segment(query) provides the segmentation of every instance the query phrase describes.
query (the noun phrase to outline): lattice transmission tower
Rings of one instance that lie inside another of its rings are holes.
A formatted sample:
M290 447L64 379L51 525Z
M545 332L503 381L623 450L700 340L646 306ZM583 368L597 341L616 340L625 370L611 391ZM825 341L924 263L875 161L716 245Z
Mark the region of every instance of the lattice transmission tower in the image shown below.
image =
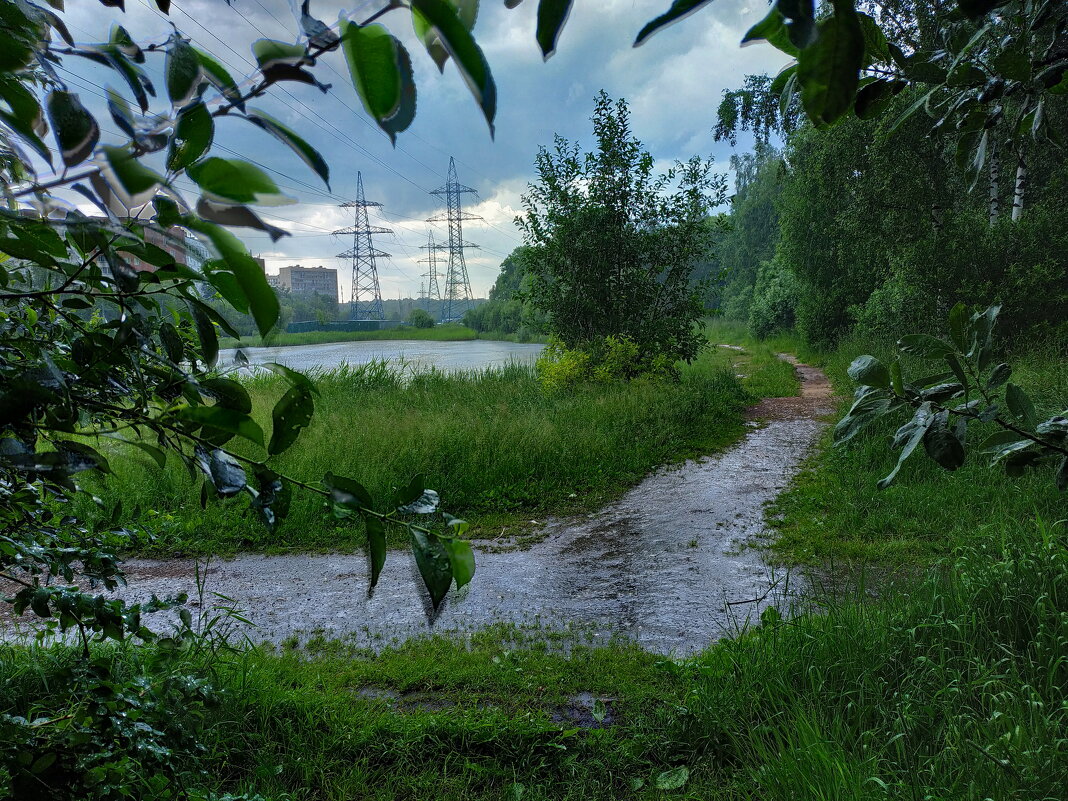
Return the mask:
M421 285L421 296L426 303L428 313L433 308L432 304L440 304L442 299L438 276L438 257L437 252L440 248L434 241L433 231L428 233L428 244L420 247L427 250L427 257L419 260L419 263L428 265L428 271L420 276L426 281Z
M372 240L372 235L394 233L391 229L369 225L367 207L382 207L381 203L366 200L362 180L362 173L358 172L356 200L342 203L341 208L354 208L354 226L334 231L333 235L353 234L353 247L336 256L340 259L351 259L350 320L384 320L384 314L376 258L388 258L391 254L375 249Z
M479 248L476 244L464 241L462 230L462 220L481 220L481 217L463 212L461 206L461 195L466 193L477 194L476 190L458 183L454 158L450 157L449 167L446 186L435 190L430 194L446 197L446 214L429 218L427 222L447 222L449 238L447 245L435 245L433 250L448 251L448 263L441 307L440 322L458 321L470 307L473 297L463 251L468 248Z

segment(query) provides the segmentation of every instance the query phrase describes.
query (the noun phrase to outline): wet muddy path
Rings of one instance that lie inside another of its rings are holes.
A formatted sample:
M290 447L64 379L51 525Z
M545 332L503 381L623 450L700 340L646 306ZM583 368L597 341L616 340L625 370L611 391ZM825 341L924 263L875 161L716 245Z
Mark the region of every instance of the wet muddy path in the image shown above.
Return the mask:
M586 518L550 521L544 538L524 551L476 552L477 576L462 592L452 592L434 623L429 624L412 560L405 552L391 552L374 596L366 598L367 564L364 555L245 555L211 562L207 569L205 607L218 602L211 593L226 595L259 626L248 633L254 641L281 641L294 635L302 639L316 634L374 647L421 634L469 629L497 622L588 628L600 639L623 633L655 652L685 656L760 613L785 587L784 575L765 566L758 550L744 545L763 531L763 506L784 488L826 424L819 419L833 410L829 383L820 371L798 364L802 385L800 397L764 400L750 411L752 429L740 443L723 453L652 474L615 503ZM192 560L132 560L126 563L129 586L122 594L130 600L185 592L197 597Z

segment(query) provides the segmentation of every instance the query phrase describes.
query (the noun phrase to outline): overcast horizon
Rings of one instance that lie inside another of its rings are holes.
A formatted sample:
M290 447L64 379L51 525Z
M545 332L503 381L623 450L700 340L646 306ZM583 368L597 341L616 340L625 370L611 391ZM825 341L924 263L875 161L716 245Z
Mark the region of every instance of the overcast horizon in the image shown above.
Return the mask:
M414 125L399 135L396 149L362 109L339 53L328 54L314 70L317 79L333 85L327 95L303 84L282 84L254 104L290 125L322 153L332 169L330 190L288 149L247 122L226 119L217 126L213 155L248 158L269 166L271 177L299 204L259 209L265 220L293 234L273 244L265 233L233 228L272 273L289 264L338 268L342 302L349 298L348 264L334 257L351 246L351 237L334 237L331 232L352 225L352 212L338 206L356 195L356 172L361 171L367 198L384 204L371 210L371 224L391 228L394 234L375 236L375 247L393 255L378 264L384 299L418 295L428 232L440 243L448 238L445 226L424 221L444 211L443 200L428 193L444 185L450 156L455 156L459 181L479 191L478 197L464 196L464 209L485 219L464 224L465 238L482 246L466 255L474 295L484 297L496 277L501 261L522 240L512 221L521 209L520 196L534 175L533 162L539 145L550 145L556 134L590 147L593 98L600 89L631 104L633 131L661 166L695 155L715 157L717 172L727 172L731 146L713 141L711 127L724 90L738 87L746 74L778 71L787 60L770 46L738 47L744 32L766 12L764 0L720 0L655 35L641 48L630 47L638 29L669 6L671 1L576 3L552 58L544 63L534 38L536 3L531 0L510 11L499 1L482 3L474 33L491 66L498 91L495 141L454 64L448 63L442 76L412 33L402 11L389 12L381 21L404 42L412 57L418 93ZM92 3L68 3L64 18L77 42L105 41L112 21L124 25L138 42L163 41L170 31L170 19L196 45L219 59L238 80L253 71L252 42L263 37L295 41L297 26L288 0L177 0L166 18L147 0L127 0L127 14ZM103 142L119 139L101 100L105 83L121 89L113 72L68 55L60 74L99 117ZM313 2L312 13L329 24L337 19L341 3ZM382 4L362 1L349 17L363 20ZM149 66L155 79L163 59L149 55ZM188 179L177 186L194 199Z

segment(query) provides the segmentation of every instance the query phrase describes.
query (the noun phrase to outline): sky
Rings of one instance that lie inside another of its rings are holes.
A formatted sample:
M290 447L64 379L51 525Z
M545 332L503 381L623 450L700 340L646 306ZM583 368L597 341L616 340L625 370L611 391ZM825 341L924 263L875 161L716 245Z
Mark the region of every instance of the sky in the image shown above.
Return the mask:
M555 134L591 147L593 98L601 88L631 105L633 131L660 165L695 155L715 158L718 171L728 172L729 144L713 142L714 115L725 90L738 87L746 74L777 72L785 64L783 55L766 44L739 48L744 32L766 13L766 0L717 0L634 49L631 44L644 23L666 10L671 0L576 0L554 56L544 63L535 39L537 1L527 0L509 11L501 0L482 1L474 33L492 69L499 96L494 139L456 67L449 62L442 75L413 34L407 11L390 11L380 20L404 43L412 57L418 95L415 121L394 146L361 107L340 52L326 55L313 72L332 89L327 93L296 82L277 86L256 105L291 126L321 152L332 170L329 188L285 146L244 120L220 119L211 155L254 160L271 168L268 173L297 204L259 209L265 220L292 234L273 244L267 235L248 229L233 229L272 273L289 264L338 267L343 301L349 296L351 265L335 256L352 246L351 238L331 233L353 224L352 211L339 205L355 197L357 172L361 172L367 198L383 204L371 210L371 223L394 231L375 237L375 247L392 255L377 265L384 298L415 297L419 291L429 233L439 242L447 241L446 225L425 220L444 212L443 199L428 193L444 186L450 156L455 158L459 181L479 193L463 196L464 210L484 218L464 224L464 238L481 246L465 255L474 296L484 297L495 280L502 259L523 241L515 225L539 146L551 144ZM112 22L124 25L139 44L165 41L174 24L196 45L221 61L238 81L254 72L251 43L263 37L295 42L298 28L289 0L174 0L167 18L149 0L126 0L126 14L92 0L68 0L64 17L76 42L105 41ZM104 142L120 139L103 105L103 85L123 89L118 76L85 60L66 56L60 74L99 118ZM341 13L359 22L384 5L380 0L340 3L312 0L313 15L332 25ZM163 57L150 55L148 69L160 76ZM195 202L190 182L176 186Z

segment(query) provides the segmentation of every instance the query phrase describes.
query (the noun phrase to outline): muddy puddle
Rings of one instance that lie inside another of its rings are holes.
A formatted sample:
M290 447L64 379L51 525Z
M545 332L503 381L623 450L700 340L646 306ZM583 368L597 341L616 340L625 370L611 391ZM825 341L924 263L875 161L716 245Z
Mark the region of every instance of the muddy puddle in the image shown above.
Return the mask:
M820 418L834 410L829 385L820 371L798 364L802 385L800 397L765 400L751 410L751 430L741 443L722 453L652 474L615 503L586 518L549 521L544 538L525 550L477 552L477 576L464 590L450 594L437 618L429 623L412 558L404 552L391 552L374 596L367 598L367 563L364 555L241 555L234 559L212 561L205 570L203 606L219 603L218 592L257 625L243 631L254 641L281 642L294 636L303 639L317 635L376 648L414 636L472 629L497 622L591 631L595 640L621 634L658 653L688 655L759 617L763 609L797 587L798 578L766 566L757 549L745 546L764 532L763 507L785 487L826 424ZM126 563L129 585L121 594L131 600L186 592L197 598L193 560L131 560Z

